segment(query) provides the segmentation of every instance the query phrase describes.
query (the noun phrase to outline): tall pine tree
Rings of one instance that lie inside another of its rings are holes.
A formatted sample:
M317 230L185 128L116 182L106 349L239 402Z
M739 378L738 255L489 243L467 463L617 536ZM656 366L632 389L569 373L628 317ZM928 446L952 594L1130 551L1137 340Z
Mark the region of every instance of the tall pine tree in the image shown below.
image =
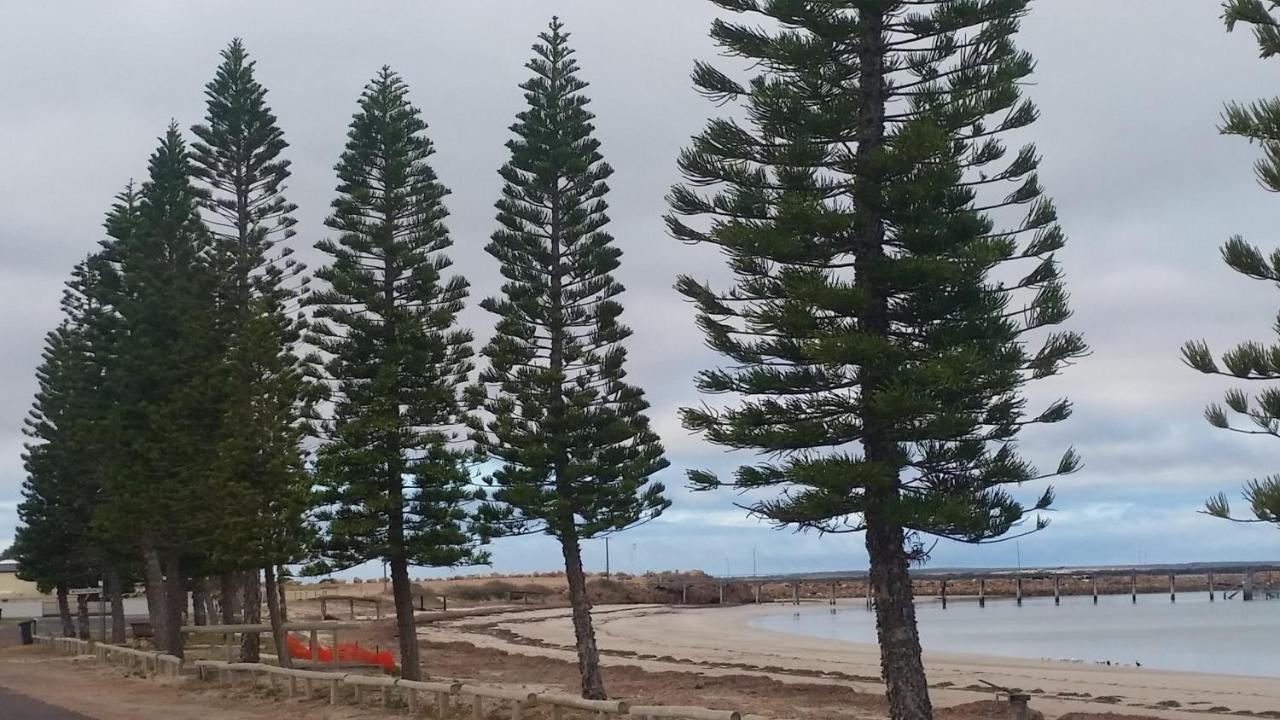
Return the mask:
M1016 436L1027 425L1061 421L1071 413L1066 400L1029 410L1021 390L1086 351L1079 335L1045 330L1068 318L1067 297L1053 253L1065 243L1052 203L1042 195L1033 146L1009 154L1001 137L1032 124L1038 113L1020 91L1034 62L1012 42L1028 0L712 0L743 20L715 20L711 34L727 54L742 60L758 72L744 83L702 62L694 69L694 83L708 98L741 106L744 112L712 120L678 161L688 183L671 191L670 230L681 241L719 246L737 280L725 291L683 276L677 288L698 307L698 323L727 363L696 378L702 393L732 396L719 406L685 409L683 423L716 444L768 456L724 479L703 470L689 474L699 488L730 486L753 493L752 514L783 526L834 533L864 532L887 697L894 720L927 720L932 714L916 625L909 565L927 558L928 536L978 544L1004 537L1053 501L1049 490L1027 506L1010 494L1020 484L1045 477L1016 452ZM1075 471L1078 458L1069 451L1049 475Z
M535 56L527 65L534 75L522 85L528 104L511 129L510 159L500 171L504 183L497 216L499 226L486 250L501 262L503 297L485 300L483 307L499 316L496 333L483 352L489 363L480 380L493 390L484 407L494 418L485 426L476 425L475 440L503 465L493 474L494 498L509 508L509 531L542 531L558 539L565 562L584 698L605 698L580 547L581 540L616 532L657 516L669 503L651 477L667 466L659 440L644 413L648 406L641 390L625 382L625 341L631 331L620 323L622 286L612 277L622 254L606 231L608 180L613 171L600 154L584 89L563 25L556 18L534 47Z
M171 125L150 160L148 181L141 188L135 220L123 223L111 253L115 277L110 302L124 340L117 345L105 380L115 397L112 422L117 448L105 484L108 501L98 508L97 521L110 536L135 545L142 553L149 609L158 647L181 656L182 638L178 629L186 602L186 579L182 560L209 535L217 520L218 497L209 482L217 451L209 439L217 436L221 413L222 367L216 307L216 277L209 260L210 236L198 213L202 194L191 182L192 170L188 149L176 125Z
M434 151L419 111L409 103L407 84L385 66L365 88L349 130L347 145L336 168L340 184L326 224L338 237L317 243L329 263L315 273L329 288L310 297L316 319L310 339L320 352L333 403L332 418L321 426L325 443L317 453L316 472L322 509L317 515L325 532L318 569L341 569L372 560L384 560L390 568L397 617L403 678L417 680L421 675L408 567L412 565L447 567L487 562L473 528L471 506L480 494L472 487L466 454L455 446L466 411L459 395L473 367L470 332L456 326L469 286L461 276L443 277L451 262L443 252L452 244L444 223L446 191L427 161Z
M128 456L122 451L129 439L122 431L120 405L123 396L121 383L126 379L120 371L120 349L129 341L114 303L120 298L120 244L133 236L140 224L140 195L131 180L116 197L104 220L106 237L100 244L100 250L87 261L85 291L95 311L88 316L86 326L95 355L99 360L100 378L95 392L101 406L102 419L96 427L101 440L95 452L104 484L116 474L127 471L122 464ZM126 586L133 586L139 566L137 549L133 542L132 529L125 526L112 531L111 522L100 520L114 506L111 497L104 494L102 503L95 509L94 522L100 546L111 559L105 569L105 592L111 603L112 627L112 642L123 643L126 638L123 602Z
M1226 106L1221 133L1245 138L1262 146L1263 156L1255 165L1255 175L1267 191L1280 192L1280 97L1247 104L1231 103ZM1280 379L1280 343L1268 346L1258 342L1246 342L1223 354L1220 366L1204 340L1186 343L1183 349L1184 362L1204 374L1229 376L1237 380L1272 381ZM1213 427L1251 435L1262 434L1280 437L1280 388L1272 387L1252 395L1244 389L1232 389L1226 393L1223 405L1213 404L1206 409L1205 417ZM1280 17L1272 13L1280 4L1258 0L1228 0L1224 5L1224 18L1229 32L1239 23L1251 25L1263 59L1280 55ZM1208 499L1205 512L1213 516L1245 522L1264 522L1280 525L1280 475L1273 475L1245 483L1243 494L1252 514L1251 518L1233 518L1229 500L1224 493ZM1221 248L1221 256L1230 268L1251 279L1280 284L1280 249L1268 255L1239 236L1234 236ZM1251 423L1253 427L1234 425L1228 410ZM1280 335L1280 322L1273 328Z
M27 478L23 485L23 501L17 506L20 523L8 555L19 562L21 578L34 582L42 592L56 592L65 636L76 635L67 598L68 587L97 584L107 560L100 551L101 544L92 524L94 509L100 499L103 476L100 460L104 441L100 430L105 410L98 392L102 364L93 341L91 322L96 309L85 284L92 283L87 261L78 264L62 300L63 320L46 338L42 362L36 373L39 388L23 432L30 438L23 455Z
M220 276L220 320L226 343L226 382L216 479L227 505L213 550L217 564L242 571L243 622L259 623L262 600L259 567L266 582L268 608L278 657L289 664L276 588L276 566L301 560L309 532L304 519L308 509L310 480L302 461L303 423L314 401L296 348L302 336L301 320L290 315L299 293L292 281L304 268L289 257L293 250L279 244L294 235L294 206L283 197L290 164L281 155L288 145L266 100L267 91L255 78L255 64L238 38L222 51L222 62L206 88L206 123L191 128L198 141L192 144L193 173L210 191L205 206L213 236L213 250ZM258 634L244 633L241 655L245 661L258 661ZM223 587L234 588L236 583L224 578ZM238 603L223 606L226 614Z

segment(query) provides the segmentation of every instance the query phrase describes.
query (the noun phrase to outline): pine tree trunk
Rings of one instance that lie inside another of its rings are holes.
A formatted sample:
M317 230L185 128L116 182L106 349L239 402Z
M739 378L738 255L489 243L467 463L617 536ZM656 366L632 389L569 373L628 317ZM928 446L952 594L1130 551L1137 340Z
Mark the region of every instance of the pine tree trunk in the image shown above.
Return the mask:
M221 612L218 600L220 591L213 587L214 578L203 578L203 585L205 590L206 616L211 624L217 624L221 617Z
M76 628L76 637L82 640L86 640L91 639L90 635L89 612L89 596L84 594L78 594L77 599Z
M284 566L278 566L276 572L276 584L278 592L279 613L282 623L288 622L287 599L286 584L284 581Z
M227 572L219 575L219 587L222 625L240 624L242 619L241 614L241 605L240 576L237 572Z
M193 578L190 583L190 591L192 606L192 624L198 626L209 625L209 618L207 614L207 592L203 578Z
M285 632L283 627L284 619L280 600L281 596L277 587L275 569L273 565L268 564L263 567L263 574L268 612L277 658L277 662L280 667L292 667Z
M571 605L583 698L600 700L607 699L591 617L591 610L581 558L580 545L572 509L566 509L559 523L559 537L564 558ZM550 334L549 363L553 376L563 383L564 371L564 329L562 241L561 198L558 191L550 200L551 210L550 246L551 256L550 296L551 301L549 330ZM567 459L560 453L554 462L554 471L560 503L568 503L572 491L568 484ZM564 413L564 398L559 388L550 399L550 415L562 421Z
M880 485L868 490L868 504L872 509L863 515L867 526L865 536L881 657L881 668L892 720L932 720L932 709L922 660L903 527L885 519L883 512L899 502L896 472L890 472ZM858 85L863 99L857 119L857 175L852 200L861 210L859 246L855 256L855 272L869 289L870 301L863 318L863 332L887 336L891 330L887 295L882 287L884 247L887 227L882 212L885 190L879 155L886 142L886 59L885 16L886 8L860 10ZM864 418L863 446L865 460L896 468L898 450L893 439L885 437L877 424ZM872 397L882 388L885 371L875 363L868 363L862 371L862 398Z
M124 644L126 640L126 627L123 603L123 592L122 583L119 571L116 567L112 566L107 569L105 581L105 590L111 604L111 642L115 644Z
M145 587L149 619L152 631L152 642L157 649L168 650L168 606L165 597L164 573L158 552L154 547L144 546L143 551Z
M180 566L180 553L176 550L171 550L164 554L164 598L167 602L166 624L167 642L163 647L167 653L179 658L183 657L183 638L181 630L187 603L187 596L184 578Z
M61 582L56 585L56 594L63 637L73 637L75 632L73 619L70 609L68 598L68 589L66 583Z
M570 525L561 539L561 543L565 564L575 635L583 698L599 700L607 699L591 616L591 606L586 585L586 579L582 563L578 538Z
M395 607L401 659L401 678L416 681L422 680L421 665L412 597L412 592L407 561L403 558L391 558L389 562L394 603Z
M923 663L914 606L913 590L904 546L905 536L902 528L882 521L868 519L866 545L870 559L870 578L872 585L883 678L893 720L932 720L932 710Z
M258 568L245 571L242 576L243 604L243 624L256 624L261 622L261 609L262 599L261 584ZM255 632L246 632L242 636L241 661L253 663L260 661L260 634Z

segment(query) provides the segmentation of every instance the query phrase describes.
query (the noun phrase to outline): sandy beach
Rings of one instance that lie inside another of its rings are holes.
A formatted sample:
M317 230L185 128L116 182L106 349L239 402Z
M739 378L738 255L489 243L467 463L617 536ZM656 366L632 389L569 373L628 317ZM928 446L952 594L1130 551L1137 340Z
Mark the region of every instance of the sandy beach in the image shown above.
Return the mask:
M698 608L659 606L603 606L596 609L596 632L607 666L629 665L653 671L698 672L707 675L763 675L785 682L844 685L869 693L880 693L878 648L868 645L791 635L751 627L752 618L794 611L791 605L747 606L728 608ZM1053 718L1070 713L1117 713L1179 718L1218 714L1280 718L1280 683L1277 679L1190 673L1065 662L1042 661L926 651L925 658L935 704L943 708L991 698L993 691L981 681L1029 691L1035 696L1033 707ZM572 659L572 630L566 609L539 609L486 617L467 618L422 627L422 639L440 642L463 641L484 647L537 656Z

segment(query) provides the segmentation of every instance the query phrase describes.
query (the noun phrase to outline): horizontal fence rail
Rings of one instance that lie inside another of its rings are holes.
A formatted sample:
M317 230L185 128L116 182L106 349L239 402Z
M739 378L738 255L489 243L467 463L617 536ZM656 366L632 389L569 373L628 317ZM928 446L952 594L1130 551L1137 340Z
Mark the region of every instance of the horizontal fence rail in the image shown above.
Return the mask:
M273 691L283 690L289 698L316 699L318 691L332 706L347 702L364 703L366 691L378 692L382 706L387 708L395 697L415 715L431 708L439 719L469 708L475 720L485 720L496 703L506 707L512 720L523 720L526 711L540 706L549 709L552 720L561 720L565 711L585 712L600 720L625 717L640 720L745 720L738 711L685 706L633 705L618 700L589 700L562 693L532 691L528 688L442 681L411 681L390 676L331 672L281 667L277 665L207 659L185 660L163 653L72 638L37 635L34 641L64 654L95 656L98 660L149 676L162 675L176 677L189 669L202 680L216 679L223 686L245 679L256 687L263 678ZM746 720L771 720L757 715L747 715Z

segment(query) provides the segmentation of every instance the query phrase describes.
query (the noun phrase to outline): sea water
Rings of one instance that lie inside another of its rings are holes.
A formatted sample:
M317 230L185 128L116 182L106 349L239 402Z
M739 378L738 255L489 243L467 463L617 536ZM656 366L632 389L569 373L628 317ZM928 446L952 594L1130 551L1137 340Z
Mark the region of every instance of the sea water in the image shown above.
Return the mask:
M972 600L952 600L944 610L940 602L930 599L917 600L917 617L923 647L927 650L1037 659L1062 660L1209 673L1280 677L1280 600L1246 602L1235 600L1210 602L1207 591L1196 593L1180 593L1172 603L1168 594L1139 595L1135 605L1129 595L1101 595L1096 606L1090 596L1064 596L1056 607L1052 597L1025 598L1020 608L1013 599L988 599L984 609ZM842 600L836 607L803 605L793 611L756 618L750 624L761 629L849 642L876 643L874 617L858 599Z

